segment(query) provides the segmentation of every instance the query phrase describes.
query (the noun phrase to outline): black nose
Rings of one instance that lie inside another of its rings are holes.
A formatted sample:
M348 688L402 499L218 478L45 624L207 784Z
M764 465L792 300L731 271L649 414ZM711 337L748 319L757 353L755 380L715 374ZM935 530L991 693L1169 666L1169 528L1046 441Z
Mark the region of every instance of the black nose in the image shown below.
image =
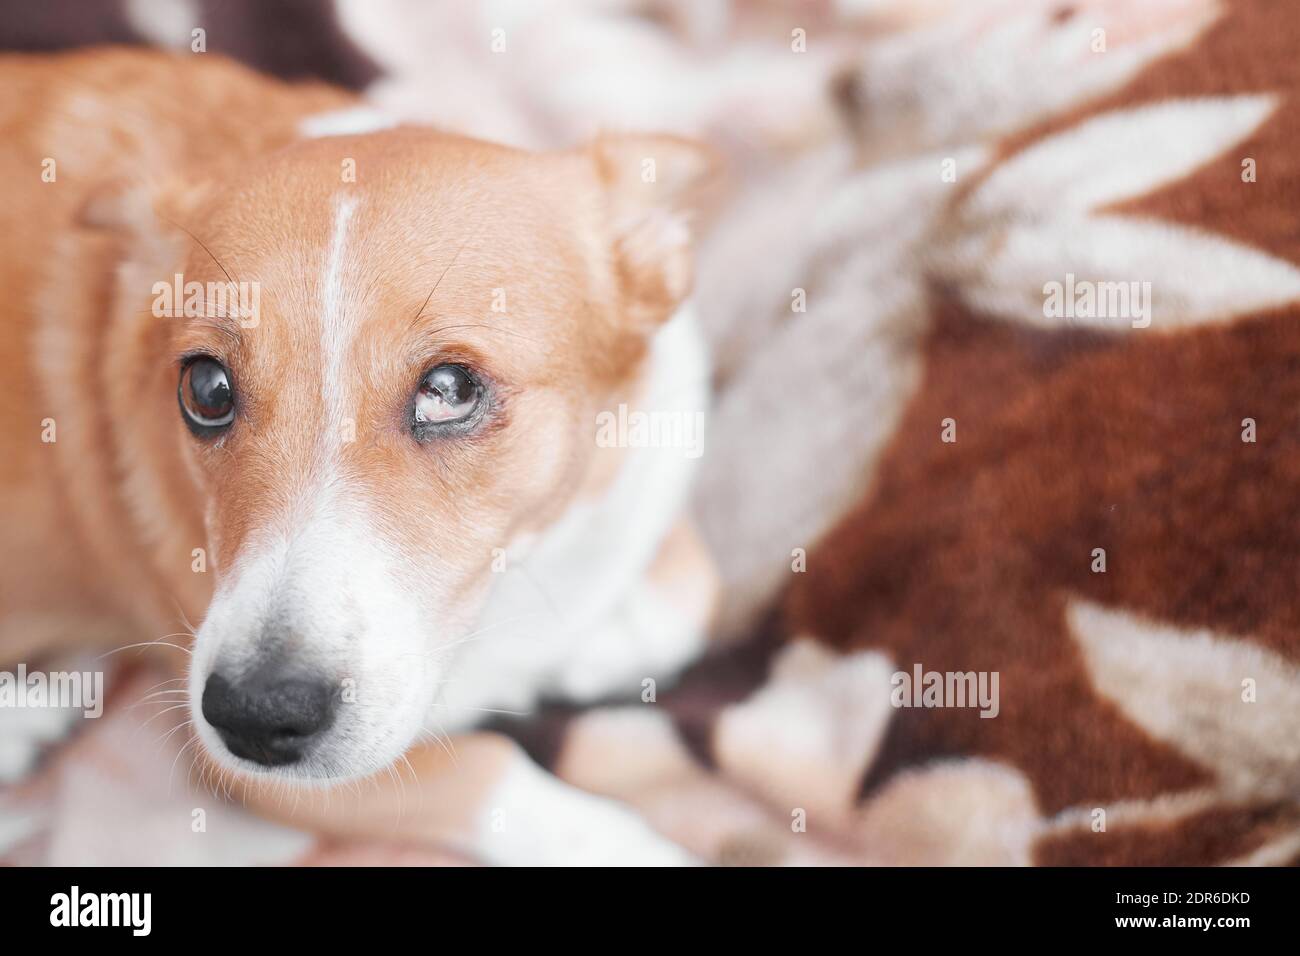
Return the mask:
M202 698L202 715L217 731L233 754L269 766L293 763L301 758L312 741L332 724L338 699L334 686L322 680L282 679L258 675L234 683L215 672L207 679Z

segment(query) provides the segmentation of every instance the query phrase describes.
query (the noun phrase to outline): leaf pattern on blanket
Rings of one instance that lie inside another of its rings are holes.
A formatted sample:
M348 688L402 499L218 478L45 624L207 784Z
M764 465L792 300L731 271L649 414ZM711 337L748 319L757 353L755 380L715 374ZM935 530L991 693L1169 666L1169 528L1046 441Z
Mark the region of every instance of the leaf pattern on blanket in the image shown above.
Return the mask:
M1156 330L1193 326L1276 307L1300 299L1300 271L1288 262L1224 237L1182 225L1109 213L1107 209L1182 179L1247 140L1276 113L1277 96L1249 96L1182 98L1102 114L1034 144L995 166L958 206L944 228L951 231L937 258L936 274L957 287L968 302L990 315L1050 328L1072 325L1100 327L1118 331L1149 325ZM1120 314L1098 307L1068 317L1046 308L1050 284L1146 284L1148 314L1139 318L1131 305Z
M1285 799L1300 791L1300 668L1273 652L1246 639L1219 634L1207 629L1189 630L1146 620L1126 612L1079 600L1068 611L1070 628L1081 649L1095 687L1152 735L1169 742L1196 761L1214 769L1221 786L1230 793Z

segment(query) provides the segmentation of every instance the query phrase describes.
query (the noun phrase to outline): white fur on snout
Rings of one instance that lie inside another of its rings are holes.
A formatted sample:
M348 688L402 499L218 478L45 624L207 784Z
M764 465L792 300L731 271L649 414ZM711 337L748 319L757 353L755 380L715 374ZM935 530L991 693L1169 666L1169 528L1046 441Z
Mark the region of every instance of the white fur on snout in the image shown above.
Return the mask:
M367 519L364 500L343 490L322 490L307 518L287 532L268 533L246 549L219 587L196 638L190 681L191 705L201 741L220 763L229 768L306 780L360 777L394 762L415 740L439 683L443 667L429 622L440 621L437 586L412 588L400 570L400 561ZM287 667L289 675L324 679L336 685L340 701L335 721L301 762L272 769L233 756L201 714L204 684L214 670L234 681L272 660Z

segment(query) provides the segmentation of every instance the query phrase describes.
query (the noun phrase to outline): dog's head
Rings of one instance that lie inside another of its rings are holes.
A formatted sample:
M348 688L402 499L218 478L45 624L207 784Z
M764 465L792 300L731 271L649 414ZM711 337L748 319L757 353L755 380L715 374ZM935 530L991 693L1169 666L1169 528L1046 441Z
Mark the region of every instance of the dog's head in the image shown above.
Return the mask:
M612 137L566 153L532 154L423 131L401 129L364 136L305 141L234 174L173 195L174 209L159 217L185 233L178 277L166 275L153 289L178 318L166 323L166 413L202 514L215 590L194 644L189 690L198 736L219 765L307 780L361 775L391 763L417 738L441 679L482 606L497 558L523 537L541 532L598 483L593 425L597 411L634 391L654 327L672 313L689 285L689 254L681 216L683 195L707 165L698 149L670 138Z

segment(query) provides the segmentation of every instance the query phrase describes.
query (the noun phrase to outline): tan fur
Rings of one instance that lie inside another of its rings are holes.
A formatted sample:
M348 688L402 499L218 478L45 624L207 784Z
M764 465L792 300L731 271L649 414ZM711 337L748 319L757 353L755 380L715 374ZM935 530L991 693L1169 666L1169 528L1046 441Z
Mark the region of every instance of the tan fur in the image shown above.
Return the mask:
M202 544L198 512L177 505L194 499L178 459L173 371L148 359L164 347L168 329L148 315L148 288L125 290L128 301L115 310L114 268L123 248L113 235L80 228L77 223L87 205L132 183L144 185L164 175L223 167L292 139L298 118L347 100L322 88L282 89L251 79L245 71L214 57L192 71L164 54L86 53L64 58L5 57L0 66L8 90L0 123L14 133L0 159L8 183L0 283L4 291L0 363L10 384L0 409L0 485L3 492L5 533L0 538L0 656L15 660L53 641L76 643L115 641L141 618L155 635L180 629L173 596L190 616L202 613L207 579L189 573L189 549ZM151 461L168 499L148 503L168 510L167 541L157 541L158 528L142 529L132 507L130 483L120 481L123 458L139 451L107 424L117 417L160 440ZM41 443L42 420L55 420L56 442ZM55 182L41 182L42 160L55 161ZM255 108L264 121L252 129L237 120ZM158 414L150 414L146 394L158 397Z
M597 453L591 424L597 411L634 398L641 388L648 336L690 289L689 259L674 211L707 163L683 141L609 137L566 153L534 154L414 128L303 142L296 131L303 117L352 103L343 93L265 80L219 59L106 50L50 58L0 57L0 81L11 93L0 113L12 147L0 155L0 172L10 184L0 264L0 369L8 384L0 394L0 660L21 660L58 645L103 645L162 638L201 620L211 595L258 534L295 525L322 481L344 480L413 589L436 586L445 596L447 632L470 626L487 587L494 549L548 527L580 497L598 495L612 478L611 455ZM421 446L404 427L423 371L444 361L471 364L490 381L496 400L486 426L460 441ZM200 349L230 367L240 404L237 422L217 441L198 441L186 431L177 407L177 379L184 357ZM197 282L257 281L262 295L255 328L215 312L198 319L152 315L150 290L176 273ZM353 204L347 252L337 266L347 333L333 358L318 318L330 294L331 240L340 201ZM503 743L461 747L486 755L461 789L477 794L499 768ZM442 774L447 768L417 751L416 771ZM39 179L45 156L58 162L55 183ZM662 154L654 181L641 177L646 159ZM58 440L41 442L42 420L54 419ZM672 546L679 555L699 542L677 537ZM440 783L436 803L463 791ZM355 183L340 175L344 162L355 163ZM202 549L208 568L195 573L195 549ZM354 428L355 440L336 442L342 426Z

